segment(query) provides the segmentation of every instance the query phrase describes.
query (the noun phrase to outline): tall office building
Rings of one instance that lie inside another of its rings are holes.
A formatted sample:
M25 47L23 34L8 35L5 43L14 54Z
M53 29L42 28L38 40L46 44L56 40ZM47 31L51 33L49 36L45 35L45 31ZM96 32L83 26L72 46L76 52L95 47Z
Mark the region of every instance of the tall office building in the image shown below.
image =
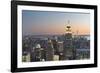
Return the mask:
M54 53L55 55L59 55L58 43L57 38L58 37L54 37L52 40L52 44L54 49Z
M70 27L69 22L68 20L68 25L66 27L66 32L64 36L64 44L63 42L64 48L63 52L64 60L69 60L73 59L73 49L72 38L71 25Z
M54 51L53 44L52 46L52 41L49 39L47 44L47 48L45 49L46 53L46 61L53 61Z
M62 53L63 51L63 41L58 41L58 49L59 53Z

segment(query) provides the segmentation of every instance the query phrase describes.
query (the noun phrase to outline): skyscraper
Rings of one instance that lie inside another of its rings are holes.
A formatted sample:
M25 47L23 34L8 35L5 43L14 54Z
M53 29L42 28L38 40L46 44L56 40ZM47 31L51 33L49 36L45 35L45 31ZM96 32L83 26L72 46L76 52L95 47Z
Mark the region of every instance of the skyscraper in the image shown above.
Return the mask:
M63 53L64 59L65 60L69 60L73 59L73 51L72 38L71 26L69 24L69 20L68 23L66 27L66 32L64 36L64 45L63 43L64 47Z
M54 51L53 44L52 46L52 42L49 38L47 45L46 52L46 61L53 61Z

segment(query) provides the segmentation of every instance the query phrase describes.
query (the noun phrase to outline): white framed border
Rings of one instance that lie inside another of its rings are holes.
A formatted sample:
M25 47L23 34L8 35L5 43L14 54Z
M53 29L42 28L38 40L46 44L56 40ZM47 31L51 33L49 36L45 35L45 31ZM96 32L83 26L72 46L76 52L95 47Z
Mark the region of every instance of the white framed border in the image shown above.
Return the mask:
M36 67L51 66L67 65L71 65L86 64L94 64L94 10L92 9L84 9L70 8L63 8L53 7L49 7L35 6L30 6L18 5L17 10L18 10L17 14L18 16L17 21L18 19L17 30L18 34L17 39L18 40L17 45L18 43L17 48L18 46L17 51L17 60L18 60L17 62L18 66L17 64L18 68ZM86 13L90 13L90 42L91 40L90 45L90 59L86 60L73 60L59 61L52 61L48 62L50 61L42 62L22 62L22 10L36 10L41 11L39 10L44 11L53 11L68 12L80 12L84 13L82 12Z

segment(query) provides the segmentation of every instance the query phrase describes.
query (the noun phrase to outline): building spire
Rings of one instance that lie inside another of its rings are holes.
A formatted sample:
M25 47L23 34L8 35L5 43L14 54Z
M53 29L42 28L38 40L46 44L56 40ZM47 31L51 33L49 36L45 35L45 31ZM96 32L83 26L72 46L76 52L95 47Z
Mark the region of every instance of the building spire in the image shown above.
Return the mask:
M68 24L70 24L70 20L68 20Z
M77 29L76 34L78 36L79 31Z
M71 31L70 20L68 20L66 28L66 32L70 32Z

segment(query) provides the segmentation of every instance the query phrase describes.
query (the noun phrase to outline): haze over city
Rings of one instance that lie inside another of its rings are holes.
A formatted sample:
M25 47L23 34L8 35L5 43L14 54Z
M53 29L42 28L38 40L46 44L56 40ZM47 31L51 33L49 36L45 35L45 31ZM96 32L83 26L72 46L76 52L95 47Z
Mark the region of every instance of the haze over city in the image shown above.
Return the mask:
M22 13L22 22L23 30L22 47L23 47L22 52L22 62L26 62L49 61L53 61L70 60L77 60L86 59L90 59L90 25L90 14L86 13L82 13L68 12L62 12L48 11L50 12L44 11L37 11L23 10Z
M77 34L77 31L79 35L89 35L90 31L90 21L89 23L90 19L90 14L86 13L82 13L66 12L62 12L48 11L50 12L46 11L39 11L27 10L23 10L22 13L22 19L23 35L24 35L30 34L35 35L52 34L50 35L55 34L63 34L67 31L65 30L66 28L67 23L68 25L68 20L70 20L71 29L73 33L73 34Z

